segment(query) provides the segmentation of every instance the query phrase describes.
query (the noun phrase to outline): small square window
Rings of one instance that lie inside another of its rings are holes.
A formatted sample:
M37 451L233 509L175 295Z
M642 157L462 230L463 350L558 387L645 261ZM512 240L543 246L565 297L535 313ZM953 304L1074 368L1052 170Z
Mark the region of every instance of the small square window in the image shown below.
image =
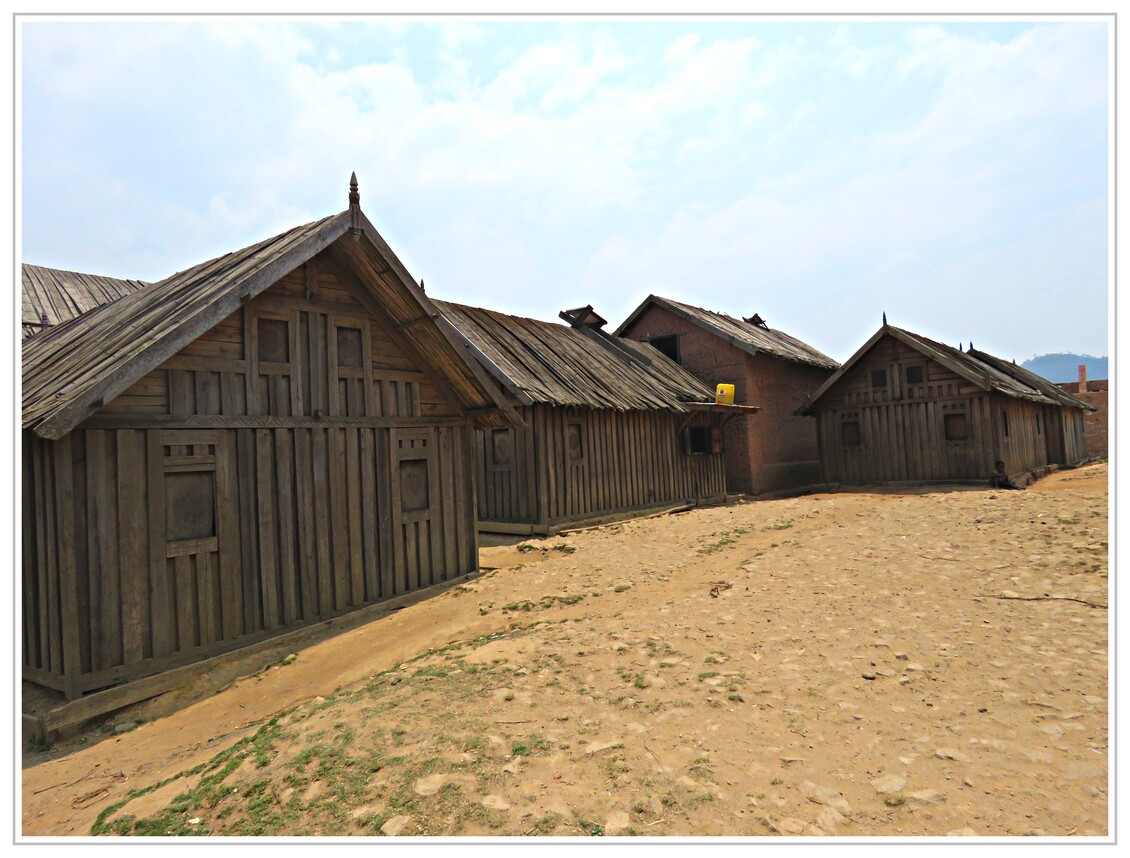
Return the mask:
M946 441L953 441L966 440L968 436L968 429L965 412L956 412L944 415L944 432Z
M842 438L842 444L846 447L856 447L861 445L861 434L860 425L857 420L846 420L841 424Z
M871 384L872 388L887 388L887 374L886 370L876 370L871 372Z
M710 427L700 426L696 426L687 428L686 437L687 452L691 454L709 454L711 451L711 436Z
M915 384L923 384L924 376L923 366L910 366L906 368L906 381L908 385Z
M680 363L679 342L677 335L669 335L667 336L654 337L648 340L649 344L674 362Z

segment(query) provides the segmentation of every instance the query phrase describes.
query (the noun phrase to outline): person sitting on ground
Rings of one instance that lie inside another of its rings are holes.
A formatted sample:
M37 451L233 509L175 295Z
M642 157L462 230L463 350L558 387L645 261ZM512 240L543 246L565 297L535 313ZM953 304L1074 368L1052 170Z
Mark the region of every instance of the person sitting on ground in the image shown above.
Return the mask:
M995 470L990 474L989 481L989 486L993 489L1000 489L1019 490L1021 487L1012 482L1008 474L1005 470L1005 463L1001 460L995 461Z

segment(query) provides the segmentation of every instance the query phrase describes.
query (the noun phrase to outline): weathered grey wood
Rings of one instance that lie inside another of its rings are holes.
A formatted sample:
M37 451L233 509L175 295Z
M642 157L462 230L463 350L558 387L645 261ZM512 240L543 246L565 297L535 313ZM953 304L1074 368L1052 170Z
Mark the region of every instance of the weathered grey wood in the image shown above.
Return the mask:
M351 604L360 605L366 601L365 594L364 541L362 530L362 497L361 484L360 441L356 427L349 427L344 430L346 481L346 516L348 523L349 565L350 570Z
M63 690L68 700L77 698L81 692L81 656L79 638L79 624L75 594L77 587L74 556L75 546L71 438L65 435L53 445L56 506L61 620Z
M380 598L380 563L377 507L378 499L377 492L376 457L374 431L367 428L360 429L359 448L361 527L361 536L363 543L364 601L372 601Z
M221 620L220 625L223 640L230 640L238 637L244 633L243 589L239 565L241 556L240 537L239 489L237 479L237 454L235 433L229 432L224 435L217 448L216 489L216 519L218 550L219 591Z
M318 602L320 615L327 616L333 612L336 603L333 561L330 542L331 516L329 477L329 466L327 450L327 429L321 428L312 433L312 460L317 561L318 577Z
M261 589L259 578L259 535L258 516L257 463L255 444L255 432L249 428L236 431L236 437L240 522L241 563L243 603L243 626L246 634L263 628Z
M164 454L162 440L158 432L148 432L147 437L147 452L149 523L149 571L150 575L152 650L154 656L166 655L176 650L176 617L174 613L174 592L166 558L166 525L163 458Z
M293 471L295 458L291 429L274 430L278 484L278 510L279 552L278 556L282 607L282 623L288 625L300 618L295 542L296 532Z
M272 628L280 625L282 621L280 616L279 571L277 550L278 534L277 516L275 507L277 496L274 468L276 459L271 430L261 429L255 432L256 445L259 547L260 578L263 604L263 621L266 628Z
M394 460L392 453L392 430L380 429L375 432L374 452L375 456L375 473L377 485L378 543L380 563L380 594L383 599L394 595L396 576L396 542L393 536L394 491L398 491L399 487L395 481Z

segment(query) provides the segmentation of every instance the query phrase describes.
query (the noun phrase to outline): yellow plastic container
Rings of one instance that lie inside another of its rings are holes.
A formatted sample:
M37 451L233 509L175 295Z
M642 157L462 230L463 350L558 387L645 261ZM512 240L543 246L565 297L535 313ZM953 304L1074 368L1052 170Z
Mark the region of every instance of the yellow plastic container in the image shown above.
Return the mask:
M716 403L730 405L734 404L735 388L734 384L718 384L716 388Z

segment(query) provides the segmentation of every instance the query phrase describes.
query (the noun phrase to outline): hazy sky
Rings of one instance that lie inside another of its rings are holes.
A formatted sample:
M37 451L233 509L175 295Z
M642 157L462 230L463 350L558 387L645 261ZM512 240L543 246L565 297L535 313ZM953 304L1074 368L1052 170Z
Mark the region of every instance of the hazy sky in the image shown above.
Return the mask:
M615 327L650 293L769 322L843 361L879 327L884 310L892 323L955 345L961 342L1019 361L1044 352L1108 353L1109 22L1104 18L1066 22L826 21L402 20L228 19L70 22L26 20L18 26L18 160L23 262L150 281L307 221L346 209L349 174L358 173L363 208L413 274L436 297L544 319L589 303Z

